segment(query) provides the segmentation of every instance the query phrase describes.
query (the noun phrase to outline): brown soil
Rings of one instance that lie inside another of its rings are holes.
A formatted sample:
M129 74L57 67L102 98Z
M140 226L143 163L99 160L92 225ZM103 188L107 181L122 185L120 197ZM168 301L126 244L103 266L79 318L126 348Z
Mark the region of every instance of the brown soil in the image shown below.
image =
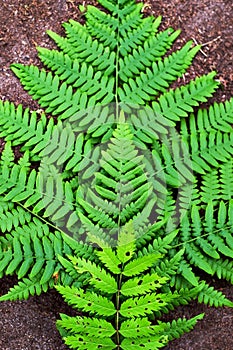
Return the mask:
M145 14L163 15L162 29L171 26L176 29L182 29L182 34L176 44L177 47L191 38L198 43L205 44L202 51L198 54L192 67L185 76L186 81L195 76L200 75L214 69L218 70L218 79L222 82L222 86L211 101L222 101L233 95L233 73L232 69L233 53L233 5L232 0L154 0L146 3ZM53 48L55 46L45 33L45 29L51 29L59 33L63 33L60 24L70 18L79 19L77 8L79 1L51 0L0 0L0 98L4 100L8 99L16 103L20 103L33 109L38 107L24 91L18 81L10 71L9 65L14 62L40 64L37 58L36 45ZM68 349L62 342L56 329L55 322L61 312L72 312L55 291L36 297L31 297L28 301L0 303L0 349L5 350L63 350ZM180 307L171 315L175 317L191 317L201 312L206 312L206 318L197 324L195 330L179 339L170 343L165 350L229 350L233 349L232 329L233 325L233 310L226 308L212 308L193 302L190 306ZM233 300L233 289L231 285L226 283L212 280L211 283ZM5 294L16 282L15 277L6 277L1 280L1 287L0 294Z

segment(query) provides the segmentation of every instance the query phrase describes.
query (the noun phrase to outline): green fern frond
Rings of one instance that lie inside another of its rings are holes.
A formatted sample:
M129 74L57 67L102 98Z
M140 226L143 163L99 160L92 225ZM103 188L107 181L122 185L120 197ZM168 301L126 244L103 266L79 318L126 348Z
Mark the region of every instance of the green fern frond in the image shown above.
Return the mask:
M216 73L212 72L205 76L199 77L185 86L171 90L165 93L159 97L158 102L152 102L153 109L156 115L160 116L161 115L167 118L172 120L177 121L181 119L181 117L187 117L189 112L190 112L194 109L191 107L197 106L201 102L206 102L208 97L211 97L217 88L218 84L213 78Z
M179 294L175 295L177 296L171 300L169 304L162 306L160 310L155 312L153 316L151 317L155 320L157 318L161 318L163 314L167 314L171 311L172 311L177 307L181 305L188 305L192 300L196 299L198 295L204 287L205 283L201 282L195 287L191 286L191 284L186 282L186 286L184 288L184 281L180 282L182 280L176 277L176 289L179 290ZM171 293L171 288L172 287L165 285L161 288L162 292L168 293ZM171 285L174 285L173 281L173 277L171 280Z
M15 228L21 225L25 225L25 224L30 222L32 218L30 213L19 206L15 207L14 206L12 202L7 203L4 199L4 197L0 197L1 206L0 207L0 216L1 214L0 228L2 233L9 232L11 232L13 228Z
M174 300L179 297L177 293L166 292L154 291L166 284L168 278L160 277L157 273L145 274L147 269L154 260L154 255L147 255L148 261L141 266L133 254L135 248L132 224L129 223L121 233L119 237L117 248L110 248L102 241L103 248L97 249L96 255L101 258L104 267L98 266L98 263L94 263L75 257L68 257L76 270L82 274L88 272L91 276L88 284L93 286L98 290L98 294L88 287L84 289L67 286L56 286L56 288L62 295L67 302L75 308L85 311L86 315L83 317L69 317L62 314L60 319L57 324L60 331L66 343L73 348L79 348L77 338L81 343L81 347L85 344L87 345L91 335L94 339L94 345L89 345L90 348L98 346L104 346L102 341L104 337L108 336L108 340L113 342L114 346L124 349L145 343L147 349L159 349L168 342L168 338L164 332L165 326L170 329L167 324L159 324L153 325L146 316L158 312L165 307L171 307ZM183 328L180 334L189 330L194 323L190 320L187 324L183 320ZM109 256L116 260L121 262L113 271L111 262L109 265ZM134 266L135 273L125 274L127 266ZM173 322L173 331L169 331L174 335L176 330ZM106 265L109 271L104 270ZM138 275L138 277L132 277L134 275Z
M222 163L224 164L219 164L217 169L210 172L207 172L200 177L202 181L201 186L200 198L202 202L208 204L211 200L215 205L221 199L227 201L231 201L232 197L232 170L233 164L231 159L227 160L229 161Z
M226 296L220 291L215 290L214 287L211 287L206 284L204 286L198 294L198 300L201 304L203 302L206 304L210 304L208 305L217 307L222 306L233 307L233 302L226 298Z
M210 264L213 271L217 276L220 279L225 279L230 282L233 283L233 264L232 260L220 258L221 259L216 260L212 259L208 259L209 264Z
M92 336L90 337L83 335L79 335L79 337L71 335L64 338L65 342L70 348L84 350L88 348L89 349L94 349L92 350L98 349L99 346L104 349L105 348L111 350L115 349L115 345L111 339L107 338L102 338L100 339Z
M67 55L55 50L50 50L43 48L38 48L39 56L42 62L56 74L60 79L60 80L77 89L82 93L86 93L89 99L93 95L100 91L101 91L101 95L99 94L103 104L112 102L114 97L113 93L114 79L106 76L102 77L102 72L95 72L92 66L88 66L85 62L80 64L78 60L73 60Z
M113 316L116 312L114 305L108 298L98 295L93 292L85 292L81 289L65 286L67 287L60 286L56 286L56 288L59 292L59 293L63 295L66 301L72 306L87 312L95 313L100 316Z
M94 27L94 30L93 28L96 24L96 22L100 23L106 28L105 26L109 26L107 27L114 31L118 28L118 23L119 23L117 19L109 14L106 13L91 5L88 5L88 10L86 14L87 24L87 25L89 32L93 30L97 35L99 32L99 27L97 27L97 31ZM98 38L101 39L102 37Z
M197 321L203 319L204 315L205 314L200 314L188 320L184 318L183 319L179 318L178 320L173 320L171 323L167 322L167 323L159 321L159 325L164 327L163 332L165 336L167 336L170 341L174 339L178 338L185 333L191 331L194 327L196 325Z
M79 23L74 21L70 21L69 23L65 23L64 25L67 36L67 40L61 37L55 33L51 31L47 31L48 35L55 41L58 46L64 53L69 55L72 59L76 59L80 62L86 61L90 63L98 70L104 70L106 76L112 73L114 69L115 57L115 52L111 51L108 46L106 49L102 43L99 44L97 40L92 40L92 38L89 34Z
M104 13L93 6L88 6L88 11L86 16L88 32L94 37L98 38L98 39L104 46L105 47L110 47L111 51L115 49L117 45L117 33L116 31L118 27L118 22L117 18L112 17L108 14Z
M112 294L116 292L118 288L115 280L111 275L107 273L93 262L82 260L84 259L79 259L71 257L70 258L71 262L75 265L76 265L76 268L77 272L81 274L85 272L88 272L91 276L89 279L89 283L92 285L97 289L103 292Z
M51 118L48 122L44 114L41 115L38 121L38 114L33 111L31 112L27 109L23 110L22 105L20 105L16 108L13 103L0 101L0 111L1 115L0 126L0 137L4 137L6 141L12 141L12 146L23 144L22 151L31 148L37 144L37 143L41 143L42 139L50 136L53 126L54 122Z
M171 258L164 259L160 259L157 264L156 269L152 269L152 271L156 271L160 276L163 276L167 278L171 278L173 276L177 274L177 271L180 266L181 263L183 258L184 250L181 250Z
M143 47L141 46L135 48L132 53L125 56L119 59L119 77L125 82L127 82L129 78L133 78L135 74L139 75L141 72L146 71L146 68L151 66L153 62L159 61L169 48L177 37L181 31L174 31L171 29L158 33L155 37L150 37L144 41Z
M84 245L66 237L59 232L51 233L48 226L39 220L34 218L34 222L30 222L14 229L11 233L4 236L0 236L0 262L1 266L0 273L8 275L17 274L20 281L23 277L23 282L19 281L18 287L17 285L5 296L3 296L4 300L14 300L28 297L35 289L39 295L42 291L46 291L56 283L55 275L59 276L57 280L64 284L71 284L74 280L69 274L62 270L62 266L58 259L59 255L73 254L76 250L79 256L87 257L91 257L92 253L91 247ZM77 281L82 281L75 276Z
M119 38L120 52L121 56L125 56L138 46L138 45L143 43L146 39L155 33L153 29L154 18L152 17L148 17L143 19L141 23L134 29L128 32L124 30L122 37Z
M11 300L11 301L28 299L29 297L30 296L39 295L43 292L47 292L49 288L50 288L54 287L54 283L52 279L48 282L41 284L40 279L41 275L37 276L29 279L30 278L24 278L18 282L18 284L11 288L10 289L7 294L4 295L0 297L0 301L4 301Z
M52 165L48 166L49 161L45 158L41 163L38 174L34 168L31 172L28 167L28 153L25 153L24 157L20 159L19 164L14 164L12 169L5 170L5 166L0 167L0 176L1 182L5 184L0 187L0 194L5 194L4 201L10 201L19 203L23 203L23 207L26 208L33 206L32 212L36 214L44 210L43 217L49 217L59 224L60 220L65 217L74 214L73 209L74 200L70 183L67 181L63 181L62 176L58 169ZM62 152L66 152L65 148L63 151L59 149L59 156L61 160ZM9 218L8 225L11 224ZM48 151L49 147L45 150Z
M157 288L167 281L166 277L160 278L157 273L149 275L145 275L144 277L137 277L133 279L129 280L122 285L121 293L126 296L134 296L146 294L151 292ZM160 283L156 282L160 279Z
M212 167L218 168L220 164L224 163L230 159L232 154L232 130L231 126L232 114L232 100L218 104L216 103L207 110L200 110L197 115L197 117L192 114L189 119L183 120L181 122L181 132L188 145L190 154L192 158L194 170L204 175L207 172L212 172L211 166Z
M100 260L106 267L109 271L115 274L119 274L121 271L119 266L121 265L121 261L117 256L112 250L110 247L103 247L103 250L99 252L96 252L97 255Z
M61 318L61 322L59 319L57 322L58 326L63 324L64 320L65 326L66 329L75 333L85 333L91 336L95 337L97 332L99 338L111 337L115 332L115 330L110 322L105 321L107 320L102 319L83 317L78 316L76 317L70 317L64 314L60 314Z
M119 88L119 95L122 102L129 103L142 104L146 101L154 100L154 96L158 94L158 92L165 92L170 82L176 80L178 76L185 72L188 67L191 63L193 58L198 50L198 47L190 49L192 44L191 42L186 44L183 48L165 59L163 63L160 60L157 64L152 62L152 69L147 68L145 73L141 72L140 77L137 77L135 81L130 77L128 84L124 83L123 88ZM163 113L160 114L164 115Z
M161 256L160 254L152 254L154 253L141 257L140 257L131 262L126 265L125 266L122 272L122 274L129 277L137 275L146 270L150 267L154 265Z
M0 276L16 274L20 281L2 300L13 300L41 293L59 284L57 288L69 303L85 313L84 317L70 318L63 315L58 324L67 344L74 349L122 348L127 350L142 347L155 350L165 346L169 340L190 330L201 315L188 321L182 320L168 324L149 321L195 298L210 305L232 307L232 302L200 280L199 270L232 282L233 233L232 174L233 134L232 123L233 99L204 109L198 107L214 94L219 82L215 80L215 71L200 77L183 86L174 89L171 84L185 73L200 48L189 42L173 53L167 54L180 32L171 28L158 32L162 17L143 17L143 3L137 3L133 0L99 0L106 12L88 5L85 12L86 21L84 25L72 20L64 24L66 37L62 37L49 30L48 34L58 46L59 50L37 49L45 69L14 63L11 68L24 87L50 117L8 102L0 102L0 135L6 142L0 161ZM16 162L12 148L19 145L22 154Z
M60 78L56 75L52 76L51 72L47 73L44 69L40 71L37 67L33 66L24 66L20 64L14 64L11 68L18 78L20 78L21 83L28 92L34 99L39 101L41 107L44 108L47 113L52 113L52 115L60 114L65 110L69 110L69 116L73 114L79 110L87 108L87 93L81 93L78 89L75 93L71 85L67 85L64 81L60 86Z
M127 338L123 340L121 346L123 350L132 350L137 346L138 348L143 347L147 350L154 349L159 349L163 347L164 347L167 342L167 338L166 337L152 336L148 341L148 338L142 338L144 337L134 340L136 339L127 339Z
M122 322L120 329L120 334L126 338L136 338L140 337L147 336L150 334L152 335L154 331L153 327L147 318L135 318L137 319L132 319Z

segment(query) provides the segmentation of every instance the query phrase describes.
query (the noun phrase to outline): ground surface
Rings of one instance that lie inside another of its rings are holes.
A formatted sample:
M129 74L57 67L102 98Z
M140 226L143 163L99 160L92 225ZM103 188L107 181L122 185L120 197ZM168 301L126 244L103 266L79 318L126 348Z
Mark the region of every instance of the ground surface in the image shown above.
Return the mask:
M146 13L152 13L156 16L163 14L163 20L162 29L171 26L176 29L181 28L182 34L176 46L192 38L195 42L205 44L203 51L198 54L192 67L185 77L186 80L214 69L218 70L218 78L222 83L222 87L215 95L213 100L221 101L233 95L233 5L232 0L155 0L151 3L147 2ZM62 34L60 23L72 18L78 20L78 13L76 7L80 1L50 0L0 0L0 98L23 104L32 108L37 108L37 104L24 92L19 83L9 69L9 65L14 62L39 64L35 47L39 45L52 48L53 44L44 32L47 28ZM55 326L55 321L60 312L70 312L70 310L63 302L56 292L52 291L48 294L31 298L27 301L13 303L5 302L0 304L0 350L64 350L68 348L61 341ZM225 308L214 309L194 303L186 307L181 307L172 315L176 317L190 317L202 312L206 313L205 319L198 323L194 331L169 344L166 350L233 350L233 339L232 335L233 323L233 310ZM212 280L211 283L233 300L233 287L227 283ZM0 294L4 294L16 281L12 276L0 280Z

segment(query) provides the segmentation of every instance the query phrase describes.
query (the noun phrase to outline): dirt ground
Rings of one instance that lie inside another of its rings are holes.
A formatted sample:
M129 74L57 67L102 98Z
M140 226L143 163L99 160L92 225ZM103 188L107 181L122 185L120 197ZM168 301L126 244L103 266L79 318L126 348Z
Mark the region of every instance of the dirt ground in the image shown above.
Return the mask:
M175 46L178 47L191 38L198 43L204 44L202 51L198 54L192 67L185 76L186 81L214 69L218 71L218 79L222 82L222 86L211 101L223 101L233 95L233 0L154 0L146 2L145 14L163 15L162 29L171 26L176 29L182 29L182 33ZM0 0L0 98L4 100L8 99L16 103L21 103L32 108L37 108L37 104L31 100L9 69L9 65L14 62L20 62L26 64L38 64L36 45L52 48L55 46L45 33L46 29L51 29L60 34L64 32L59 24L71 18L79 20L77 8L79 1L53 0ZM0 350L63 350L68 349L62 342L56 329L55 322L61 312L72 312L55 291L52 291L39 297L31 297L28 301L14 302L16 303L6 302L0 304ZM165 350L233 350L233 310L225 308L211 308L193 302L190 306L180 307L171 315L175 317L191 317L202 312L206 313L205 319L199 323L192 332L170 343ZM209 282L223 292L233 301L233 287L225 282L212 280ZM4 293L17 282L14 277L5 277L0 282L0 295Z

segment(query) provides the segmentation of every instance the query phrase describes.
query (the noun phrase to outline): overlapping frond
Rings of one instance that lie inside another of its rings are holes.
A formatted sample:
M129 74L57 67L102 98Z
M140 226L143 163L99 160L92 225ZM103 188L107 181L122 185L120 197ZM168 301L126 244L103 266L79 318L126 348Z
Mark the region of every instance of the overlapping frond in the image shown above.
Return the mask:
M46 291L59 282L65 285L80 283L76 275L76 282L67 271L66 273L58 259L59 255L64 256L68 254L71 255L76 252L79 256L92 259L92 248L77 242L70 238L68 240L63 234L58 231L52 233L47 225L35 218L29 223L18 225L13 229L9 228L10 233L6 233L5 236L0 236L0 265L1 263L0 273L1 277L4 274L8 275L17 274L19 281L18 285L14 286L7 294L1 297L1 300L13 300L26 298L30 295L39 294L43 291Z
M189 119L181 121L181 132L189 148L189 152L193 162L193 167L196 172L203 174L207 172L212 172L212 168L218 168L220 164L228 162L232 155L232 139L233 131L231 126L233 113L233 101L232 99L223 103L215 104L207 110L200 110L197 115L191 114Z
M232 258L233 254L232 247L233 249L232 230L232 200L230 200L228 206L222 201L220 201L219 205L214 205L212 201L209 202L205 209L205 214L204 218L201 214L202 209L197 207L196 205L192 206L190 217L188 215L184 217L181 223L181 238L184 243L187 260L192 264L212 275L215 273L218 265L221 272L221 266L224 262L219 258ZM232 276L229 272L227 275L229 280L233 279ZM215 269L211 268L216 265Z
M123 119L118 124L104 150L96 152L96 158L91 157L88 164L88 160L84 159L85 163L91 168L79 173L80 183L84 182L79 188L79 195L77 199L78 206L77 211L79 217L87 229L93 233L99 231L100 236L104 232L111 237L117 234L118 227L132 220L136 234L139 237L144 234L150 224L150 217L154 216L153 220L164 220L166 209L170 212L170 217L174 209L174 203L169 204L170 199L166 187L166 174L161 177L161 164L145 153L141 152L134 140L130 125L125 122L122 114ZM75 218L73 217L72 223L75 224ZM174 173L179 176L174 169ZM190 174L187 169L188 176Z
M35 111L31 111L28 109L23 110L22 104L16 108L13 103L0 101L0 112L1 116L0 121L0 137L4 138L7 141L11 141L14 146L23 144L22 151L30 148L30 149L36 145L40 144L45 140L50 138L51 133L53 129L54 123L53 119L47 120L45 115L43 113L38 119L38 115Z
M56 254L61 254L64 247L67 253L71 253L71 249L66 245L64 246L61 237L58 233L54 235L50 234L47 226L36 220L36 222L16 228L4 237L1 237L1 274L5 273L11 275L17 273L19 280L27 275L32 282L36 277L41 276L37 280L38 284L48 286L48 282L53 280L53 273L60 270L56 256ZM31 231L33 230L34 234L35 235L31 236ZM15 299L17 298L15 294Z
M14 164L11 169L5 169L4 165L0 167L0 180L1 184L0 189L0 193L4 197L3 201L5 202L22 203L24 208L29 208L33 207L30 212L37 214L43 212L42 217L48 217L55 222L59 222L59 220L64 218L67 215L72 215L74 208L74 200L71 186L69 182L63 180L62 176L57 169L52 166L48 167L45 163L41 165L38 172L34 169L30 171L29 164L23 162L23 160L27 161L29 159L26 152L24 157L19 164ZM9 216L8 225L11 225L11 220ZM3 228L5 224L3 219Z

